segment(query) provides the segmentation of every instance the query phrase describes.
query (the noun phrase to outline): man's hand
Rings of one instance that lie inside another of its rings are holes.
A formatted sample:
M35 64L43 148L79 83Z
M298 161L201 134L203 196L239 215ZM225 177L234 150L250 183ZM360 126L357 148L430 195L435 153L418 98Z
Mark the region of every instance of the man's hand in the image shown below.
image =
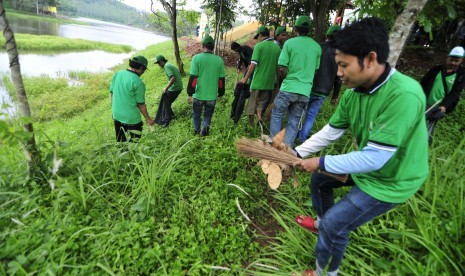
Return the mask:
M162 94L163 94L167 93L168 89L168 87L166 87L162 90Z
M146 120L146 121L149 126L153 126L155 122L153 122L155 121L150 118L149 118L147 119Z
M319 167L319 157L315 157L313 158L305 159L294 162L293 166L296 167L300 167L304 170L308 172L312 172L316 171Z
M192 96L188 96L188 100L187 98L188 102L188 103L190 106L193 102Z
M440 106L439 108L443 114L444 113L446 112L446 107L442 106Z
M247 78L243 78L239 80L239 83L244 84L247 82Z
M430 112L426 113L426 120L430 121L439 120L443 118L445 114L446 113L442 111L443 109L441 108L442 106L429 111ZM444 109L445 111L445 108Z
M332 100L330 101L332 105L337 105L339 101L339 99L337 98L332 98L334 99L330 99Z

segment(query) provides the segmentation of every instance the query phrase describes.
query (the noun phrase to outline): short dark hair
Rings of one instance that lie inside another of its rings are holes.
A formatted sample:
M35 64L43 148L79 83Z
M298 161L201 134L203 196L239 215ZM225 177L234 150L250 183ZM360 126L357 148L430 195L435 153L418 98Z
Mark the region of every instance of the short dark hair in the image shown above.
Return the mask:
M363 69L363 59L372 51L377 52L377 61L381 64L385 64L389 55L389 40L388 31L385 22L379 18L375 17L368 17L355 22L345 28L341 31L334 33L334 39L333 44L336 49L346 54L352 55L357 57L360 65Z
M296 29L300 36L304 36L308 35L310 30L308 30L310 29L306 27L302 27L294 26L295 30Z
M145 68L145 66L131 59L129 61L129 66L132 68L136 69Z
M210 44L202 44L204 47L211 51L215 50L214 49L214 46Z
M270 36L270 32L269 29L265 29L264 31L260 32L261 35L265 37L269 37Z
M236 42L232 42L231 45L231 49L234 50L239 48L240 46L240 44Z

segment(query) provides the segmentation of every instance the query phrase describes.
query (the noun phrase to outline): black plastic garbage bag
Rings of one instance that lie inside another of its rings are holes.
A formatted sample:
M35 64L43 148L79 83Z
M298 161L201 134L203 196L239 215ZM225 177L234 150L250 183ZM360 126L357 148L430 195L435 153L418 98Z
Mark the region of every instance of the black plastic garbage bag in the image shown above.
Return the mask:
M234 121L234 124L237 124L240 119L242 114L244 110L245 104L246 99L250 97L250 85L245 84L237 83L234 92L234 98L231 109L231 119L235 120Z

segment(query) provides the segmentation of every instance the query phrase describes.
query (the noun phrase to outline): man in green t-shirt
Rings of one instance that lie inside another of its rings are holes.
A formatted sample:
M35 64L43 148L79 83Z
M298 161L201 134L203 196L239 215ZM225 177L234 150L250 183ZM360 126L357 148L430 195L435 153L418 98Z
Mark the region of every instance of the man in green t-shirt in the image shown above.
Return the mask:
M172 104L177 98L181 92L183 88L182 78L180 72L174 65L167 61L163 55L158 55L155 60L155 64L157 64L162 68L163 68L168 79L168 84L164 87L162 91L162 95L157 113L155 119L155 123L167 127L174 116L174 113L172 109Z
M118 71L114 74L111 83L110 92L112 107L112 115L114 122L114 124L117 142L123 142L127 141L126 135L130 135L130 142L141 137L143 122L142 124L141 114L143 115L147 123L151 126L155 123L154 122L149 115L145 103L145 92L146 90L144 82L139 77L146 71L148 63L147 59L143 56L137 56L130 59L129 63L130 69Z
M321 52L321 46L311 38L306 35L310 32L311 20L309 16L299 16L296 20L294 28L297 36L286 41L279 57L278 64L280 68L280 72L284 79L279 92L274 101L274 106L272 111L270 127L270 138L272 138L281 131L282 126L282 122L286 113L288 112L288 119L284 139L284 143L292 147L298 133L298 125L307 105L312 87L315 72L319 67Z
M210 36L206 36L202 41L202 47L205 53L201 53L194 56L191 63L189 84L187 89L188 97L188 103L193 105L193 115L194 133L203 136L209 135L209 130L217 99L220 101L225 92L225 69L223 60L218 56L213 54L214 44L214 39ZM203 121L201 127L201 117L203 111Z
M427 98L426 102L428 109L426 115L428 122L429 143L432 142L431 137L436 123L447 113L453 112L460 98L460 95L465 86L465 69L461 65L463 61L465 50L460 45L452 49L447 58L445 64L432 67L424 76L420 81Z
M251 92L246 109L245 114L249 116L249 121L251 126L254 126L254 117L256 113L259 122L262 121L263 106L271 98L272 92L276 87L277 63L281 49L275 44L270 36L270 30L264 26L258 28L257 33L254 38L260 42L255 45L250 63L246 76L238 82L245 84L253 74L253 78L250 86Z
M296 148L296 155L303 157L316 153L335 142L348 130L353 134L357 145L357 150L345 154L321 156L298 161L294 164L309 172L313 172L311 179L311 188L312 204L318 216L316 220L308 216L298 215L295 220L301 226L319 235L316 247L316 271L306 271L305 275L321 275L326 266L329 276L337 275L343 256L349 241L349 233L364 224L385 213L395 206L406 201L418 191L428 175L428 157L427 134L424 112L425 108L425 97L419 83L411 78L395 70L386 62L389 54L388 32L383 20L376 18L364 18L343 29L335 35L334 46L336 50L335 60L338 65L338 75L345 86L351 89L345 91L336 110L325 127ZM348 194L334 205L333 189L348 185L353 186ZM348 180L344 183L316 170L337 174L349 174Z

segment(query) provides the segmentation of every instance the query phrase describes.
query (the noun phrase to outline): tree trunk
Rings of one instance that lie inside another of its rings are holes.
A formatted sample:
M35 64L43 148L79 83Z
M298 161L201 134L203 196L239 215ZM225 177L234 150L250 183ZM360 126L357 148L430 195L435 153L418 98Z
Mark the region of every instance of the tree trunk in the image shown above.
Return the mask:
M398 59L404 48L407 40L414 24L416 19L428 0L409 0L406 6L400 15L396 19L395 23L390 33L389 41L390 49L390 54L388 60L391 66L395 67Z
M311 0L310 2L311 10L314 19L313 22L315 29L314 39L319 42L323 42L325 40L325 36L327 25L325 24L326 20L326 16L328 12L329 8L330 1L323 1Z
M215 38L215 48L214 50L215 54L219 55L219 42L221 37L220 33L222 33L222 25L222 16L223 0L220 0L219 20L217 16L216 20L217 19Z
M175 16L172 20L172 39L174 47L174 52L175 56L179 71L183 75L185 74L184 70L184 66L181 58L180 55L179 45L177 37L177 31L176 18Z
M265 15L263 24L261 25L267 25L269 21L269 13L271 2L271 0L268 0L268 4L267 6Z
M3 4L3 0L0 0L0 24L3 30L3 34L6 42L6 49L9 59L11 74L11 78L15 88L19 106L21 117L26 118L31 118L31 113L24 86L21 73L18 53L14 36L14 34L10 28L5 12ZM24 131L30 133L30 135L25 142L21 141L28 163L29 176L32 178L39 176L40 154L36 144L32 122L28 122L23 125Z
M283 3L283 0L281 0L279 5L277 9L278 13L277 11L277 18L276 22L277 26L276 25L275 27L275 31L277 27L278 26L281 26L280 19L281 21L280 15Z
M184 66L182 61L180 55L179 45L177 35L177 21L176 0L172 0L170 5L167 1L163 0L160 0L160 1L164 8L166 12L167 12L171 22L172 32L172 39L174 48L174 52L179 71L183 75L185 74L184 70ZM151 0L152 2L152 8L153 6L153 0ZM153 10L151 11L155 14Z

